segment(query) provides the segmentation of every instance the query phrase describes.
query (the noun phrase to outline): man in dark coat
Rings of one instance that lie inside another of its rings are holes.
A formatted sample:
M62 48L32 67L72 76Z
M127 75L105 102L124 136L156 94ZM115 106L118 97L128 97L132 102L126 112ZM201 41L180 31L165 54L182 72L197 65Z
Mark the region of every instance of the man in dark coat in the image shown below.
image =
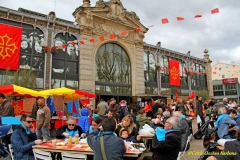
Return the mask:
M11 103L7 100L6 99L5 95L2 93L0 93L0 116L14 116L14 108Z
M196 103L196 107L197 117L198 115L201 119L203 125L205 122L205 120L203 116L204 116L203 113L203 109L202 105L203 107L202 103L203 105L202 101L202 97L198 97L198 99ZM198 129L200 129L201 125L200 127L200 123L198 123Z
M157 111L158 113L158 109L161 108L160 104L160 100L157 100L155 104L153 106L153 110L152 108L153 112L154 116L156 113Z
M170 117L165 123L164 128L165 129L160 132L157 130L161 128L157 128L156 131L156 135L153 137L152 142L152 146L154 150L154 154L153 155L155 158L155 160L176 160L181 149L181 134L179 130L180 120L175 117Z
M116 105L116 100L113 98L111 98L109 109L110 110L111 110L113 114L113 118L118 119L117 114L117 110L119 109L119 105L117 103Z
M240 130L237 130L237 140L232 141L228 141L225 143L223 153L226 153L226 155L220 155L213 157L215 156L211 156L206 159L209 160L239 160L240 158ZM229 153L231 154L228 154Z
M36 119L37 113L37 112L39 108L37 101L33 104L33 106L31 116L31 118Z

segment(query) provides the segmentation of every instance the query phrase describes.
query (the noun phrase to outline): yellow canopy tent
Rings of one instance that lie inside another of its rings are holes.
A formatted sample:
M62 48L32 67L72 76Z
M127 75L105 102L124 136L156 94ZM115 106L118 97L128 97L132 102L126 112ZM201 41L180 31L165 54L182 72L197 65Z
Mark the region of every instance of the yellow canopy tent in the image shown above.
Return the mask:
M11 84L9 85L4 85L0 86L0 92L6 95L11 95L17 97L36 98L37 97L46 97L44 98L48 97L44 94L34 90L19 86Z

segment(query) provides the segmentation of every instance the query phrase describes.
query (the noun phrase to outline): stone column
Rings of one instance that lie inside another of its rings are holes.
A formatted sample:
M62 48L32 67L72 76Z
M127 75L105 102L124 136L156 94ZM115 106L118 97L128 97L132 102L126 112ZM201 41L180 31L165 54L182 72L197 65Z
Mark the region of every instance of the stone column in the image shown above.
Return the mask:
M213 97L213 92L212 77L212 71L211 62L212 62L209 57L208 51L206 48L204 51L204 58L207 62L206 63L207 80L207 85L209 93L209 95L212 99L214 96Z
M45 89L50 89L51 87L51 80L50 82L51 78L51 60L52 56L51 55L51 51L49 50L47 50L46 59L46 63L45 61L46 65L45 72L46 72L45 83ZM52 35L53 29L50 29L49 27L48 31L47 42L47 47L53 46L52 45Z
M133 92L132 91L133 96L138 95L140 95L145 94L145 90L144 77L144 69L143 65L144 59L143 57L144 53L143 46L140 46L136 45L136 52L135 63L133 60L133 65L134 63L136 64L134 73L132 72L133 73L132 76L135 76L135 81L132 86ZM134 92L135 90L135 94Z

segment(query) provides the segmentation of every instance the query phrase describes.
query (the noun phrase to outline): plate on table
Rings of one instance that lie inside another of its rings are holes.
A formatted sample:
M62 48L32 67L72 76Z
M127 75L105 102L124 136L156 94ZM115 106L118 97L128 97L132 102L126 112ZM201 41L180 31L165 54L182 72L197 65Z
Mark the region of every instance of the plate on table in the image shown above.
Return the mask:
M137 150L142 152L146 150L146 148L144 144L145 143L130 143L129 148L131 150Z

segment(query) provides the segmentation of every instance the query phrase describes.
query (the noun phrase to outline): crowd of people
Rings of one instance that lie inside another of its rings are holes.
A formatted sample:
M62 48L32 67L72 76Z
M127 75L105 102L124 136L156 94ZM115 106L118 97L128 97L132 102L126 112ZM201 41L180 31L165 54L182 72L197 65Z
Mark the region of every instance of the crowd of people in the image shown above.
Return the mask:
M96 160L115 159L135 159L123 157L127 149L126 142L131 142L138 143L143 142L140 132L144 125L148 125L154 129L155 133L152 139L146 142L146 147L150 147L150 151L152 152L152 156L142 158L145 160L160 160L165 159L172 160L176 160L179 153L190 148L190 143L186 143L188 138L192 132L190 123L192 118L198 117L201 121L198 125L199 130L207 119L213 128L218 128L214 141L220 138L227 139L238 139L227 143L230 147L225 147L224 151L234 151L238 152L237 156L230 158L235 160L240 155L239 150L233 149L232 145L239 145L240 106L235 105L225 97L222 102L219 101L215 103L214 99L210 99L208 103L202 102L202 97L198 97L195 105L191 100L183 102L182 98L171 104L167 104L162 100L146 102L142 108L139 103L136 103L135 109L137 112L135 113L130 109L126 100L121 100L118 104L113 97L107 104L102 98L93 111L88 108L82 108L78 124L72 116L68 118L66 124L56 130L56 137L51 137L49 129L51 115L50 110L43 98L38 99L36 104L33 108L37 126L36 131L32 123L33 119L30 115L22 115L20 119L22 123L22 126L17 126L11 137L11 143L13 148L15 160L30 159L34 159L32 151L32 146L38 144L49 141L54 138L61 139L65 139L70 137L81 138L87 138L87 142L94 152L95 156L87 158ZM14 109L9 101L7 101L4 94L0 93L0 116L12 116ZM216 159L224 159L224 156L208 157L209 160ZM61 155L52 155L58 159L61 159ZM236 132L239 135L236 137Z

